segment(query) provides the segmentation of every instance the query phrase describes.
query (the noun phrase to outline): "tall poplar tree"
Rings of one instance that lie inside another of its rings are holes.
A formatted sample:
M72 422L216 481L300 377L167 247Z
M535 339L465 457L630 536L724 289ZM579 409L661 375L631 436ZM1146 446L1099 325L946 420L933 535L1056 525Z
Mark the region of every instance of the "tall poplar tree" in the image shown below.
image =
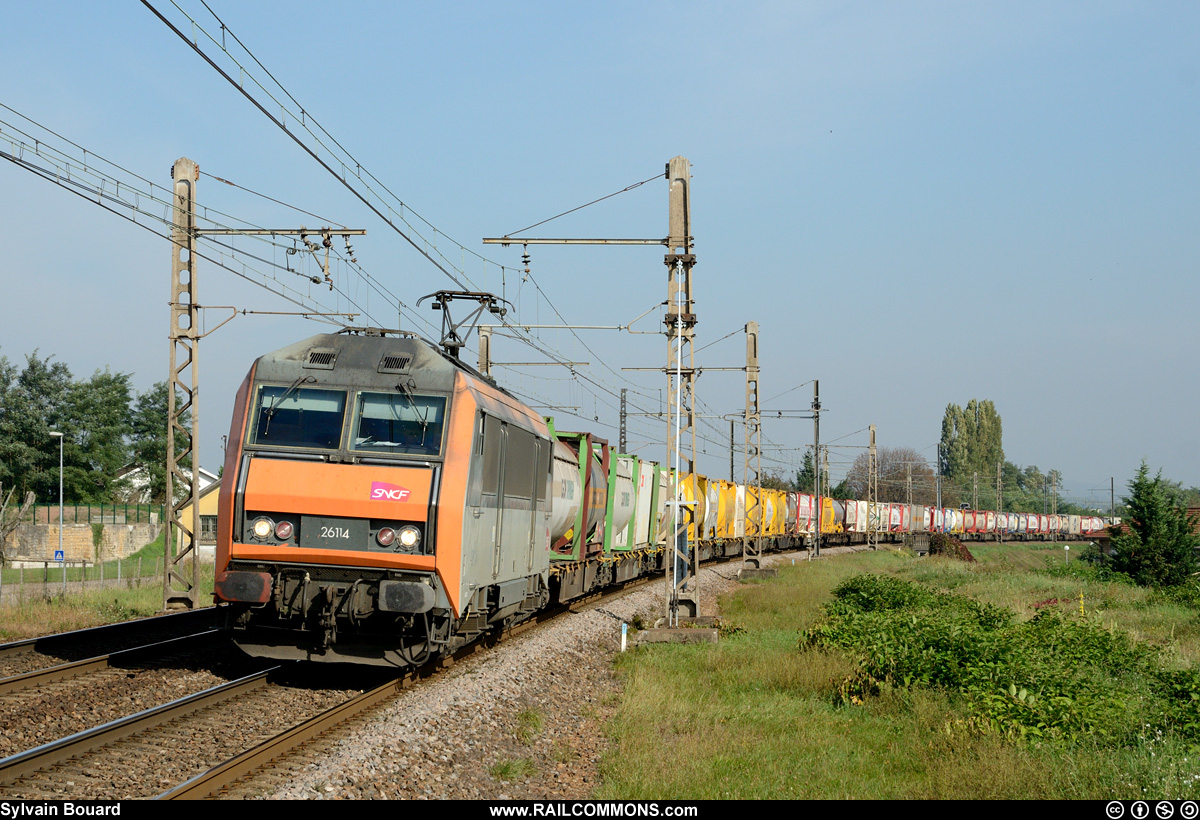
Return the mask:
M1004 461L1002 442L1002 421L991 400L979 400L972 398L965 409L952 403L948 405L944 415L939 450L939 469L941 474L956 480L969 478L977 471L981 476L994 476L997 464Z

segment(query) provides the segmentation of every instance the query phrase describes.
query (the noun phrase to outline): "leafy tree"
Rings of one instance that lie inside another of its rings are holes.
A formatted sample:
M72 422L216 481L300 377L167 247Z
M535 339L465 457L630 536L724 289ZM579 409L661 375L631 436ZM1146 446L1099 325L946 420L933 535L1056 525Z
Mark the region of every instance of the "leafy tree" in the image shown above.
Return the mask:
M167 429L169 420L168 389L166 382L158 382L149 390L139 395L132 414L131 437L134 463L148 471L149 501L156 504L166 503L166 475ZM190 425L190 414L185 413L182 422L185 426ZM182 443L176 442L176 451L179 455L183 450ZM177 404L182 402L182 398L177 395ZM189 466L190 461L185 461L185 466Z
M911 469L913 503L931 505L936 504L936 489L933 469L922 455L911 447L879 447L877 451L879 492L877 501L906 502L908 495L908 477ZM864 451L856 458L845 479L847 498L864 499L868 496L868 454Z
M1200 507L1200 488L1196 487L1184 488L1181 482L1164 479L1163 482L1164 487L1173 497L1177 505L1189 508L1193 508Z
M982 476L994 473L997 464L1003 462L1002 431L1001 419L991 399L980 401L973 398L968 403L965 409L953 404L948 405L944 415L939 450L939 474L957 480L970 479L976 471Z
M790 491L794 489L790 483L778 475L772 474L767 474L762 476L761 481L761 486L768 489Z
M87 381L76 381L67 395L67 414L74 432L67 444L70 464L64 470L64 485L70 484L72 497L81 501L104 503L113 501L115 475L127 463L129 455L128 437L130 432L129 407L131 389L128 374L113 373L107 369L97 372Z
M802 467L797 473L791 487L794 491L810 495L814 494L814 489L816 474L812 452L808 450L804 456ZM844 499L849 491L847 482L844 478L839 484L830 486L830 477L824 473L822 477L821 496Z
M815 479L815 471L813 455L811 451L805 451L802 467L797 473L794 484L799 492L811 495L814 491Z
M947 406L942 423L942 431L939 443L938 471L941 476L957 476L963 473L968 460L965 431L966 421L962 408L952 403Z
M39 499L57 498L59 445L48 433L53 430L65 433L64 457L77 427L70 418L68 399L72 385L72 378L67 365L51 361L51 357L39 358L36 351L26 357L26 367L18 374L6 358L0 361L0 479L16 487L21 495L32 490ZM68 484L64 479L64 495Z
M32 492L27 492L23 498L14 502L15 488L9 488L6 496L4 492L4 486L0 483L0 566L8 562L7 543L10 535L24 519L28 510L35 503L35 497Z
M32 491L42 503L58 498L60 442L49 435L51 431L61 432L63 499L69 503L103 503L113 501L112 482L117 471L128 458L129 375L98 370L89 380L74 380L67 366L35 352L26 356L26 366L20 371L4 357L0 357L0 481L18 490L21 497Z
M12 422L9 416L12 399L10 397L18 375L16 367L4 356L0 356L0 484L7 482L11 484L15 480L16 472L11 458L12 448L8 441L8 435Z
M1142 586L1174 586L1182 583L1200 567L1195 552L1200 540L1194 533L1197 521L1188 515L1186 509L1176 504L1173 493L1159 472L1153 480L1149 479L1147 463L1143 461L1135 477L1129 484L1130 494L1125 500L1129 515L1129 532L1121 534L1115 531L1111 540L1113 569L1128 575Z

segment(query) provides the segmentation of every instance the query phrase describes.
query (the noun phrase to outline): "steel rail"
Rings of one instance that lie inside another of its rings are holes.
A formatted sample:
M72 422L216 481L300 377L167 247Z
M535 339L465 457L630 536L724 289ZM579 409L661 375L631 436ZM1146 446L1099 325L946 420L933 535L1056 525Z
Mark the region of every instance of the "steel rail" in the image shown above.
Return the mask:
M221 630L213 629L204 632L170 639L37 670L0 679L0 696L76 677L145 655L166 654L176 651L193 649L192 644L216 643L223 634Z
M23 778L51 768L60 763L123 739L232 698L241 696L248 692L266 685L266 676L282 667L274 666L265 670L102 725L0 760L0 785L10 785Z
M131 635L135 636L141 631L152 631L160 629L165 625L171 627L185 627L192 621L196 621L197 628L215 625L218 607L206 607L195 610L123 622L0 644L0 657L34 651L50 652L59 647L110 639L115 636Z
M222 790L298 748L317 739L330 730L388 700L410 684L412 677L405 675L355 697L304 722L159 795L156 799L170 800L201 799L217 796Z
M490 641L486 638L469 643L448 656L435 659L422 666L328 710L298 725L159 795L155 799L172 800L212 798L301 747L318 739L331 730L380 705L421 679L452 667L459 661L484 651L501 642L514 637L568 611L566 606L541 612L527 620L505 628Z

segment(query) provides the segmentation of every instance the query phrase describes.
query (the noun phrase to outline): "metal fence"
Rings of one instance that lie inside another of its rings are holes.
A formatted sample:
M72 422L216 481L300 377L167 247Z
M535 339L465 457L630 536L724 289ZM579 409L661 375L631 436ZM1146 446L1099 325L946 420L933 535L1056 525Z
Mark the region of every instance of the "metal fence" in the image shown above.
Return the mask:
M157 524L165 522L165 505L129 504L91 504L89 505L63 505L62 516L64 523L73 524L101 523L106 524L129 524L144 523ZM36 504L31 509L30 523L41 524L50 524L57 523L59 519L59 506L55 504Z
M24 565L20 567L7 567L0 574L0 604L11 604L38 598L47 598L75 591L123 585L136 586L161 582L161 557L146 561L139 557L97 563L44 561L37 565Z

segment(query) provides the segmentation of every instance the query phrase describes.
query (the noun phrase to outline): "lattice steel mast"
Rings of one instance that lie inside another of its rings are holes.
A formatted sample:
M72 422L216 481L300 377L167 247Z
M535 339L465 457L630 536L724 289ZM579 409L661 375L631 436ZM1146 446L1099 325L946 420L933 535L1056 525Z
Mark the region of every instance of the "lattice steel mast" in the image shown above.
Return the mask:
M668 339L667 375L669 391L666 466L676 469L676 498L672 503L675 532L667 574L671 588L667 616L668 626L677 626L680 612L686 617L699 616L698 574L698 552L689 545L689 525L694 522L695 507L683 501L683 476L693 472L696 450L694 401L696 376L693 343L696 320L692 295L691 270L695 263L690 208L690 163L685 157L675 157L667 163L666 174L669 185L669 235L664 239L631 238L537 238L507 236L484 238L484 244L515 245L559 244L564 245L665 245L668 250L663 259L668 269L668 296L664 332ZM685 470L681 452L690 436L690 453Z
M689 544L688 534L695 519L695 507L684 502L683 477L694 472L696 441L694 414L695 389L694 328L696 321L692 296L691 270L696 261L692 246L690 203L690 162L684 157L675 157L668 162L667 173L669 185L669 232L664 260L669 272L667 309L664 321L668 340L668 383L669 387L667 461L676 471L674 537L670 571L671 595L668 610L667 627L676 627L681 613L686 617L699 617L698 570L698 550ZM690 456L684 469L682 451L690 437Z
M323 269L326 281L333 287L329 271L329 254L332 236L366 235L365 229L326 228L312 229L255 229L219 228L199 229L196 225L196 186L199 176L198 163L182 157L172 166L173 194L171 317L170 334L170 370L168 393L166 504L168 509L164 549L163 610L194 609L197 605L199 570L196 557L199 522L198 342L206 334L199 331L196 270L196 242L200 235L298 235L315 258L321 246L308 240L308 235L321 236L325 254ZM175 499L176 479L188 488L183 498ZM191 417L190 429L184 426L183 419L190 411ZM191 506L190 520L184 520L183 510ZM181 436L181 447L176 451L176 434ZM184 565L188 560L191 564L190 575ZM182 403L177 401L177 394L182 395Z
M867 470L868 476L867 511L867 525L868 545L873 549L877 549L879 526L882 522L879 508L878 487L878 461L876 443L876 425L870 425Z
M759 370L757 350L758 336L758 323L751 321L746 326L747 345L746 374L746 396L744 450L744 477L746 488L745 528L743 539L743 567L761 569L761 560L764 506L762 502L761 431L761 420L758 395Z
M198 306L196 296L196 253L195 198L199 169L195 162L182 157L172 166L173 190L172 265L170 344L170 373L168 387L167 467L166 480L167 523L164 546L163 610L196 608L199 581L196 536L199 530L198 456L196 452L198 437ZM186 494L177 502L174 495L176 478L187 487ZM179 571L188 559L191 563L190 575ZM190 410L191 416L190 430L181 423ZM183 511L191 505L190 521L183 521ZM176 432L181 435L182 447L176 451ZM191 460L190 474L183 466ZM183 396L182 404L177 402L177 393Z

